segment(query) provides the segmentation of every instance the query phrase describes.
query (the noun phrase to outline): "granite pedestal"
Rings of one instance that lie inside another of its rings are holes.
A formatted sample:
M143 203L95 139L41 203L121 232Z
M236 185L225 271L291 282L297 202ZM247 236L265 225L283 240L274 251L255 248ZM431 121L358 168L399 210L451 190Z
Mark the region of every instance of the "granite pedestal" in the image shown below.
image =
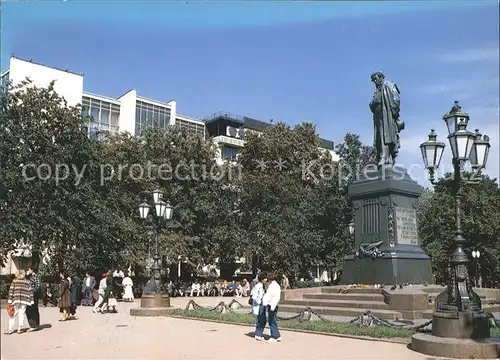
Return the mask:
M410 178L406 170L402 167L384 166L379 168L368 169L358 180L352 183L349 189L349 197L352 202L354 213L355 245L351 252L345 257L341 284L394 284L409 283L414 284L433 283L430 259L421 248L418 234L416 212L422 187Z

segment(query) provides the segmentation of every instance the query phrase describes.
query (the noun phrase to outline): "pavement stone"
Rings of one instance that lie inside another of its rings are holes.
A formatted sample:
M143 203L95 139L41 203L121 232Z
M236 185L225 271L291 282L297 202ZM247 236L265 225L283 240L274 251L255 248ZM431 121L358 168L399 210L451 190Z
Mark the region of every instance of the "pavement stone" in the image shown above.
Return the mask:
M57 308L40 308L42 324L45 328L40 331L20 334L4 335L8 320L4 309L1 313L1 349L2 359L151 359L192 360L215 359L219 360L310 359L389 359L412 360L429 360L429 357L409 350L402 344L369 341L286 331L282 331L283 343L269 344L253 340L253 326L240 326L171 318L147 318L133 317L129 315L130 308L139 306L139 301L132 303L118 302L118 314L94 314L89 307L79 307L77 311L77 320L58 322L60 315ZM229 302L231 298L201 298L194 298L198 304L205 306L214 306L220 301ZM184 308L190 298L173 298L171 302L174 307ZM243 304L245 299L236 299Z

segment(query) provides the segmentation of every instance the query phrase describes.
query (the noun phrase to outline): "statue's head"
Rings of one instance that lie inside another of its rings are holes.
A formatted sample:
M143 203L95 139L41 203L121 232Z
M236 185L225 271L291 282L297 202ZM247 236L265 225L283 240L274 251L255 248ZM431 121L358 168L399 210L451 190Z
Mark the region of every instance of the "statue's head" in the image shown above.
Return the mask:
M385 78L384 74L382 72L378 71L371 74L371 80L377 87L383 85Z

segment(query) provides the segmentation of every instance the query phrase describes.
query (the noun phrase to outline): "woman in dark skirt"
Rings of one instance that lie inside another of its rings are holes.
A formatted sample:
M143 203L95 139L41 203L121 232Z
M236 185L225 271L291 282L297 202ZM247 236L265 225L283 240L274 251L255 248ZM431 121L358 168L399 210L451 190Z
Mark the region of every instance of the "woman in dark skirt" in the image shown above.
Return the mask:
M60 321L64 321L68 320L71 306L71 302L70 285L68 280L65 276L63 271L60 271L59 299L58 304L60 311L63 315Z

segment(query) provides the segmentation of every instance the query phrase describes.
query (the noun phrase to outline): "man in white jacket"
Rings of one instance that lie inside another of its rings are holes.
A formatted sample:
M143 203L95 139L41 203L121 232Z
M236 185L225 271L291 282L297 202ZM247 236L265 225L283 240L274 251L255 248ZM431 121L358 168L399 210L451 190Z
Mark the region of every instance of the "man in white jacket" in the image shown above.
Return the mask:
M278 305L280 300L281 294L281 289L280 285L276 281L276 277L275 273L268 273L267 279L270 283L264 296L262 301L263 305L267 308L268 314L268 321L270 329L270 334L271 338L267 342L281 342L281 337L277 323L277 319Z

